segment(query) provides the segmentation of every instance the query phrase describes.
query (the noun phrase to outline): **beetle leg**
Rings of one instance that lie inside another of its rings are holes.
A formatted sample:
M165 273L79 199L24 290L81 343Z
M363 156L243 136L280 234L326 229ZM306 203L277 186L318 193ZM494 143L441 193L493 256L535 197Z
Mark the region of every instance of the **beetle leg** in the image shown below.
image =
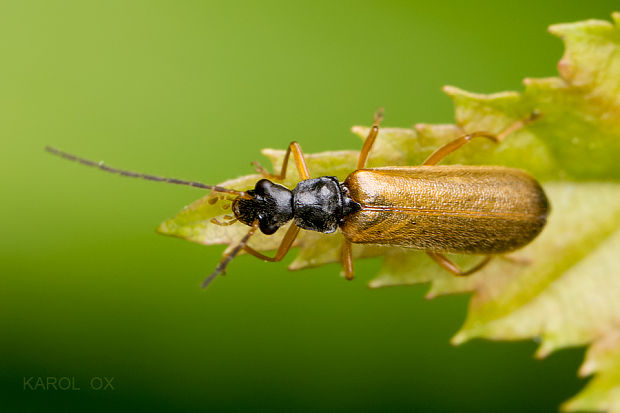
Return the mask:
M461 270L458 266L442 254L440 253L430 251L426 251L427 254L444 269L457 276L467 276L472 274L478 271L488 264L493 256L489 255L485 257L482 261L472 268L466 271Z
M270 257L265 255L246 245L244 246L244 250L250 254L262 260L272 262L276 262L282 260L286 255L292 246L294 241L299 233L301 227L298 227L293 223L289 228L276 252L275 257Z
M462 136L454 140L439 148L428 157L421 165L435 165L448 155L471 141L473 139L478 137L482 137L487 138L491 140L496 143L499 143L500 141L498 137L488 132L475 132L470 134Z
M518 121L509 126L497 135L487 132L480 131L471 133L460 137L450 142L439 148L434 152L424 161L422 165L435 165L448 155L468 143L475 138L482 137L489 139L496 143L500 143L510 134L524 127L540 117L539 111L534 111L529 117Z
M291 152L293 153L293 157L301 180L309 179L309 171L301 148L298 142L293 141L289 145L285 154L280 174L272 174L267 171L257 162L252 162L257 172L270 179L279 180L284 180L286 176L287 166Z
M380 123L383 118L383 108L379 108L374 117L374 121L372 126L362 148L359 159L358 157L357 169L363 169L365 166L371 149L375 141L378 134L379 128Z
M345 239L342 246L341 253L341 262L344 270L345 278L348 280L352 280L354 277L354 265L353 261L352 252L351 242Z

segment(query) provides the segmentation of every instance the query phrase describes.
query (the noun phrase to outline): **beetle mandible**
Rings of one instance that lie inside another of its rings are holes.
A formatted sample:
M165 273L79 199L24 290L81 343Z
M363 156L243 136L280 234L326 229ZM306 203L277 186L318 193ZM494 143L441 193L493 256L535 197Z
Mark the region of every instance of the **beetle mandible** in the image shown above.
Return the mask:
M362 148L356 168L342 183L334 176L311 178L301 147L296 141L289 144L279 174L271 174L255 162L256 169L264 176L251 190L241 191L195 182L125 171L75 156L47 146L47 151L64 158L120 175L208 189L231 195L234 218L230 223L213 222L222 226L238 221L251 227L249 231L229 252L224 254L214 271L202 283L203 288L208 286L215 277L224 272L229 262L242 250L262 260L273 262L282 260L292 246L301 229L329 233L340 229L344 237L341 253L341 261L346 279L354 279L351 243L391 245L423 250L442 267L454 275L463 276L472 274L485 266L493 256L513 251L527 245L541 232L546 222L549 208L545 193L537 181L523 170L496 166L437 165L443 158L476 138L487 138L498 144L508 135L535 120L539 116L536 111L526 119L518 121L497 135L486 132L475 132L464 135L437 149L419 166L391 166L375 168L365 168L369 154L378 135L382 114L379 109ZM273 257L266 256L246 244L257 230L269 236L292 219L294 224L289 227ZM471 269L462 270L443 254L454 253L484 255L483 259ZM285 179L291 153L301 180L292 191L276 182Z

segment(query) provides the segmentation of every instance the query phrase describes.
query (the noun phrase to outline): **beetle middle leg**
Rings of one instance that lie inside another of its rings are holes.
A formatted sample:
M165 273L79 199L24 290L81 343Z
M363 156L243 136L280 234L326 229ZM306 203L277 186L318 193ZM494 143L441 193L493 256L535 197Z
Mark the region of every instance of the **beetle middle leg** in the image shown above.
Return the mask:
M354 277L354 268L351 242L345 239L342 246L341 253L341 262L343 267L345 278L348 280L352 280Z
M475 138L481 137L489 139L496 143L502 142L505 137L529 124L540 117L539 111L534 111L530 116L525 119L520 120L512 124L497 135L487 132L482 131L470 133L460 137L450 142L439 148L434 152L424 161L422 165L435 165L448 155L471 141Z
M437 252L426 251L427 255L440 265L440 266L454 275L459 276L467 276L472 274L480 270L487 265L493 256L489 255L485 257L482 261L472 268L468 270L462 270L454 263L442 254Z
M267 171L256 161L252 163L257 171L267 178L277 180L284 180L286 176L287 166L291 152L293 153L293 157L301 180L309 179L309 171L301 147L298 142L293 141L289 145L285 154L280 174L272 174Z
M282 260L286 255L292 246L294 241L298 235L301 227L297 227L294 223L292 223L278 248L274 257L270 257L265 255L246 245L244 246L244 250L250 254L262 260L272 262L276 262Z

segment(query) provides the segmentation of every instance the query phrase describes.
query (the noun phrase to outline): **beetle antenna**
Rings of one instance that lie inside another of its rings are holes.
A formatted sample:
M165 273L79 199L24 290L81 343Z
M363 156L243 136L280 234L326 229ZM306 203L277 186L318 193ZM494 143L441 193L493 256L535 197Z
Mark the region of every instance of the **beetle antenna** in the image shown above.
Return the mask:
M148 180L195 187L203 189L207 189L219 192L234 194L240 196L247 197L247 193L243 191L238 191L229 189L219 186L207 185L200 182L182 180L173 178L169 178L140 173L114 168L106 165L102 162L97 162L82 158L74 155L46 145L45 150L50 153L65 159L79 163L87 166L94 167L107 172L123 176Z
M250 238L255 232L258 227L259 221L255 220L252 225L250 230L248 232L234 248L228 253L224 255L211 275L206 278L201 285L203 289L208 287L211 282L220 274L225 273L225 270L230 261L232 261L239 252L245 247L248 242Z

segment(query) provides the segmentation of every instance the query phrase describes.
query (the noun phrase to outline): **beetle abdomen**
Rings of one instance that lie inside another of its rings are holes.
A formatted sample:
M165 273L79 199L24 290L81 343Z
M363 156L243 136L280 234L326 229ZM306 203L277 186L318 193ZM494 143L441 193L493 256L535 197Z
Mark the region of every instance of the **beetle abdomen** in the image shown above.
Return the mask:
M341 229L345 237L353 243L370 243L392 245L435 251L474 254L495 254L508 252L524 246L537 236L545 225L548 211L548 201L540 185L529 174L516 169L487 166L419 166L415 167L392 167L358 170L349 175L343 184L350 192L351 198L362 206L361 210L345 217Z

